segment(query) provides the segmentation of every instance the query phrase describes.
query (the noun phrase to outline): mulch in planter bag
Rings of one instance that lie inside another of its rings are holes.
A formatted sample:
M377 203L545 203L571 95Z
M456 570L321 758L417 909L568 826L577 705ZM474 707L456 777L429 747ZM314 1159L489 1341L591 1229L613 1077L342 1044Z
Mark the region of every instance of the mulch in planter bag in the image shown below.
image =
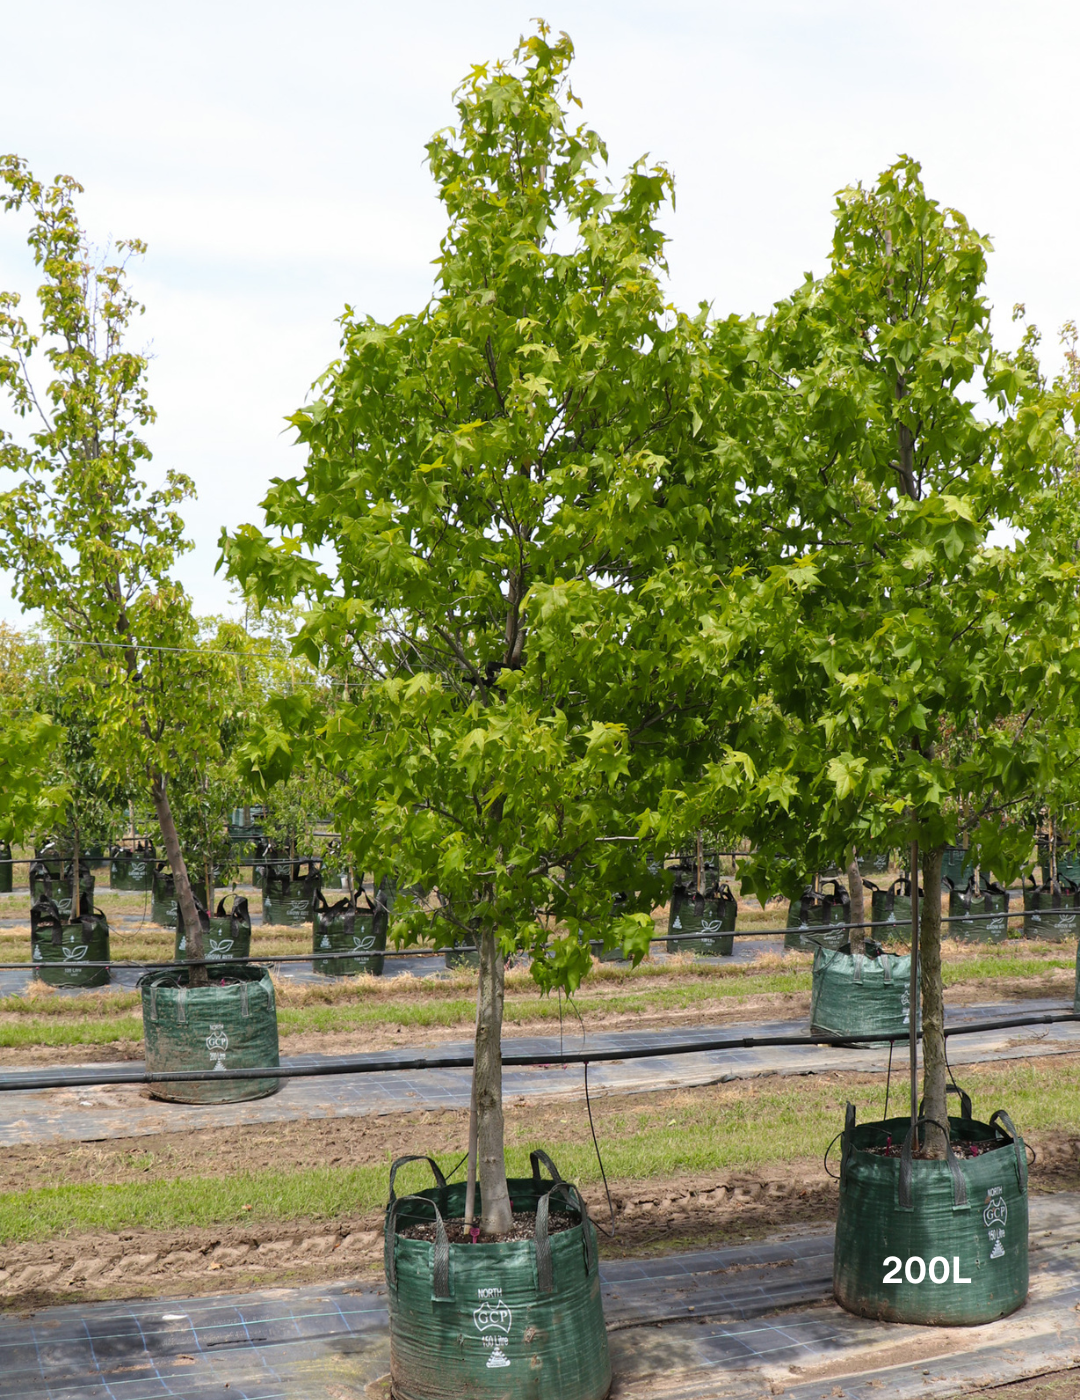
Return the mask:
M910 1024L910 955L900 956L886 952L874 941L866 940L863 953L852 953L849 947L839 950L819 948L815 954L812 977L811 1014L811 1031L839 1035L894 1034L907 1036Z
M12 850L10 844L6 842L0 842L0 893L11 893L13 888L13 867Z
M300 926L313 921L316 900L320 887L320 862L315 860L297 861L267 861L263 879L263 923L268 925Z
M138 841L132 848L114 844L110 852L110 881L112 889L134 891L152 890L155 865L155 850L150 841Z
M210 916L198 897L193 895L200 921L203 939L204 958L217 961L250 956L251 924L247 897L231 896L231 909L226 910L226 897L219 902L214 915ZM191 956L182 914L178 905L177 912L177 932L175 946L175 961L186 961Z
M74 862L70 860L60 863L59 879L52 874L57 862L50 860L35 860L30 867L30 881L31 899L35 902L43 898L52 899L57 905L62 918L70 917L72 910L72 881L74 874ZM80 858L79 868L80 913L92 908L96 881L90 866Z
M850 898L839 882L833 881L832 893L818 893L808 886L799 901L790 901L784 948L812 952L822 946L837 949L847 944L849 935L845 927L830 927L822 931L822 925L846 925L850 917Z
M1038 887L1032 879L1031 887L1025 885L1023 892L1024 912L1023 927L1024 937L1042 937L1058 941L1076 937L1080 931L1080 893L1070 880L1060 884L1048 883Z
M208 987L190 986L190 968L160 969L142 975L137 984L141 990L147 1071L158 1073L278 1067L279 1061L278 1030L273 986L267 969L253 965L219 963L209 969ZM254 1077L250 1079L174 1081L151 1085L152 1096L170 1101L201 1104L237 1102L273 1094L283 1085L283 1079Z
M110 974L108 967L86 967L86 963L107 962L111 959L108 923L102 910L86 909L79 919L73 921L63 914L54 900L44 896L31 907L31 954L35 975L51 986L94 987L109 984Z
M1023 1142L1005 1111L995 1111L987 1124L969 1117L969 1101L964 1101L965 1116L948 1120L948 1160L924 1160L913 1155L910 1117L855 1125L855 1108L849 1104L842 1138L838 1215L834 1251L834 1297L848 1311L884 1321L943 1326L984 1324L1011 1313L1022 1305L1028 1293L1028 1228L1027 1161Z
M429 1159L405 1157L393 1163L384 1229L384 1251L390 1322L391 1376L395 1400L601 1400L609 1394L612 1374L601 1301L597 1233L577 1188L563 1180L545 1152L531 1152L532 1177L507 1180L513 1209L535 1221L529 1238L499 1243L458 1243L464 1211L465 1183L447 1184L437 1165ZM400 1166L413 1160L429 1160L437 1185L412 1195L395 1197L394 1180ZM541 1162L551 1172L551 1181L540 1178ZM410 1238L419 1228L435 1238Z
M732 932L735 928L738 906L729 886L725 883L711 889L706 895L692 894L683 885L676 885L673 891L668 920L668 935L701 934L700 938L670 938L666 945L668 953L692 953L705 956L730 956L734 950Z
M388 924L388 911L378 891L374 902L365 894L357 894L351 899L347 896L331 905L320 890L316 900L313 934L313 951L318 954L337 954L333 957L318 957L313 964L314 970L329 976L347 976L368 973L378 976L383 973Z

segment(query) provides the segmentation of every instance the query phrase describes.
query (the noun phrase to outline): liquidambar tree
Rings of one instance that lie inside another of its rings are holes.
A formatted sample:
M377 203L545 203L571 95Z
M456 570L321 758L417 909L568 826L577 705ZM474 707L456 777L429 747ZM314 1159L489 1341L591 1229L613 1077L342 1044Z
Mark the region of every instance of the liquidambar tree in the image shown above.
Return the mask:
M766 894L778 883L774 854L795 840L817 867L859 849L920 846L924 903L920 953L926 1114L946 1123L940 902L942 850L965 829L981 867L1011 881L1029 856L1033 835L1018 817L1055 774L1080 771L1080 615L1076 550L1075 394L1068 383L1045 383L1029 332L1013 355L994 347L983 288L989 244L958 214L927 197L916 162L903 158L871 187L840 193L830 271L779 306L762 332L761 362L773 385L759 432L777 469L755 484L772 502L774 546L788 558L766 574L736 584L744 599L727 617L761 661L771 723L763 726L751 755L787 767L785 790L752 827L760 849L753 876ZM927 1139L940 1152L940 1133L931 1125Z
M234 575L260 598L312 600L296 648L329 669L362 677L320 732L329 763L350 773L350 794L338 811L355 866L439 893L438 940L479 942L480 968L474 1080L483 1232L504 1232L511 1223L504 1164L500 1045L505 957L525 953L542 988L574 988L590 965L590 939L642 956L661 883L645 869L648 844L666 842L661 796L700 766L706 735L692 696L693 672L669 664L688 619L674 603L678 560L704 550L725 500L709 497L716 459L708 428L728 387L713 378L704 319L679 316L663 301L664 239L655 221L672 188L666 169L636 164L615 193L597 175L606 150L594 131L568 125L570 42L541 31L520 44L514 66L476 67L458 94L458 123L426 148L448 221L433 299L422 311L383 325L345 311L340 357L320 379L315 400L292 418L309 456L303 477L276 482L264 504L268 523L287 535L277 546L251 527L224 542ZM296 750L298 707L282 703L282 731L266 734L265 774ZM406 937L432 930L427 915L416 910L395 924Z
M17 481L0 495L0 564L14 574L16 596L24 609L40 609L66 647L68 685L92 722L101 761L125 790L144 784L153 802L194 958L202 957L200 927L169 801L169 778L213 746L218 692L228 681L214 657L194 651L197 634L188 599L169 574L185 545L177 504L193 492L189 478L170 470L159 489L148 489L136 474L152 455L142 435L154 418L145 383L147 359L125 345L133 318L143 311L126 287L126 261L145 248L135 240L117 243L114 256L94 260L74 205L81 187L68 176L43 185L18 156L0 157L0 196L7 211L29 210L32 221L28 242L44 280L38 290L40 325L33 331L19 311L19 295L0 292L0 384L28 431L0 437L0 463ZM206 985L206 966L192 968L193 984ZM35 354L45 361L45 373L37 379Z

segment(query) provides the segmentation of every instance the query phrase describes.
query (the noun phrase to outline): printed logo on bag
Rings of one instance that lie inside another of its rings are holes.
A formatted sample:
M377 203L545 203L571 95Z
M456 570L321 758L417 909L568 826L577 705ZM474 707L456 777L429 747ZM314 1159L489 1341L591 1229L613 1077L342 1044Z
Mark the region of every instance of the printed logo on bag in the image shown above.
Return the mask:
M904 1025L909 1025L910 1009L910 988L906 986L902 988L901 995L902 1020Z
M234 945L234 941L232 938L215 940L212 936L210 939L210 949L208 957L223 958L230 952Z
M478 1288L479 1307L473 1311L474 1323L481 1336L482 1344L492 1352L486 1364L487 1369L509 1367L511 1363L502 1349L508 1342L512 1321L512 1312L503 1300L501 1287Z
M375 941L374 935L370 935L365 937L354 935L354 945L352 951L354 953L361 953L369 951L374 947Z
M1003 1196L1001 1187L994 1187L988 1191L984 1207L983 1217L988 1233L988 1239L991 1245L990 1259L1005 1257L1004 1240L1006 1232L1004 1228L1007 1221L1007 1204Z
M682 925L680 916L676 915L672 925L672 929L673 931L682 929Z
M81 961L85 958L88 951L88 945L76 945L63 947L64 961L69 962Z
M178 946L178 952L184 953L186 950L187 945L186 940L186 934L181 936Z
M701 933L713 936L722 934L722 919L711 919L703 918L701 922Z
M328 935L324 933L319 946L323 949L329 949L331 945Z
M214 1065L215 1070L224 1070L224 1056L229 1044L228 1036L225 1032L223 1023L210 1023L211 1034L206 1037L206 1044L212 1056L216 1061Z

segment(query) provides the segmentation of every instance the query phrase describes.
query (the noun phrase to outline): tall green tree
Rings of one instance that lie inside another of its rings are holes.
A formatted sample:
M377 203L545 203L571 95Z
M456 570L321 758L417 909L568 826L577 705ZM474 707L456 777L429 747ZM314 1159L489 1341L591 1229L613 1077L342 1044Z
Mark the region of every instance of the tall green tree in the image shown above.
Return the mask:
M16 480L0 497L0 564L14 574L16 596L25 609L40 610L70 655L69 687L93 722L103 766L122 788L149 790L187 928L194 931L193 957L201 956L199 924L169 798L170 779L196 762L214 740L215 690L228 679L223 662L199 647L188 598L170 573L186 545L177 506L193 489L189 478L169 470L161 487L149 489L138 475L152 455L143 435L155 417L146 388L147 359L126 345L132 322L143 311L126 286L126 260L145 250L138 240L124 241L95 261L79 221L75 201L82 188L68 176L47 184L36 180L23 160L13 155L0 158L0 188L5 209L30 213L29 243L43 280L37 292L40 320L31 330L13 293L0 293L0 384L27 431L0 437L0 463ZM204 967L192 971L195 983L206 982Z
M276 481L264 504L268 524L286 536L277 545L249 526L223 542L233 575L259 599L310 600L295 648L317 665L355 679L329 718L299 697L283 697L251 769L270 781L313 746L350 779L336 812L355 867L439 892L438 917L416 908L395 925L404 938L477 939L480 955L474 1084L483 1231L497 1233L511 1224L504 1163L500 1047L505 957L526 953L541 988L574 988L590 966L590 939L643 956L661 883L645 869L645 848L668 841L680 815L662 796L699 768L709 742L693 673L670 665L686 627L671 574L685 556L713 557L720 498L706 501L698 481L716 478L713 421L729 388L708 342L705 312L690 320L664 302L664 237L655 222L673 187L665 168L635 164L617 192L600 178L606 148L593 130L569 124L571 42L540 27L507 65L477 66L458 93L457 125L426 148L448 222L431 303L386 325L345 311L340 354L292 421L309 456L302 477ZM737 359L740 327L724 330Z
M749 759L769 769L773 789L747 817L760 851L747 874L769 893L781 882L783 850L800 849L812 869L881 846L920 846L925 900L920 947L926 1113L943 1124L946 1117L940 901L942 849L966 830L981 866L1011 880L1029 857L1032 832L1017 817L1056 773L1076 767L1080 753L1077 702L1080 675L1074 399L1065 384L1049 385L1039 370L1032 333L1012 355L994 347L984 289L988 243L958 214L927 197L917 163L905 158L886 171L872 189L848 188L839 195L830 271L776 308L758 343L761 367L772 383L760 428L772 467L754 487L771 501L774 563L731 586L727 645L759 661L759 722L744 735Z

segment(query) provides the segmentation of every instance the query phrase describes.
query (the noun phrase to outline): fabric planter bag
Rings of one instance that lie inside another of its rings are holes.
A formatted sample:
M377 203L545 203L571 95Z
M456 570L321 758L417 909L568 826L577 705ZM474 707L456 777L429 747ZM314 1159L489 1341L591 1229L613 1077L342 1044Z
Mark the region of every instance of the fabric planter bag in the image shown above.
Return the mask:
M155 1073L277 1067L280 1061L274 991L268 970L259 966L220 963L209 969L210 983L208 987L191 987L189 969L162 969L144 974L137 982L142 998L146 1069ZM284 1084L282 1079L257 1077L253 1079L180 1081L152 1084L151 1092L155 1098L184 1103L215 1104L244 1101L273 1094Z
M331 953L347 956L319 957L313 963L314 971L331 976L348 976L366 973L377 976L383 973L388 924L388 912L377 894L375 903L364 895L365 906L360 905L360 897L345 898L330 906L321 891L316 900L313 934L313 950L316 954Z
M312 860L291 862L271 861L266 864L263 882L263 924L298 927L313 921L316 898L320 889L320 862Z
M819 948L815 954L812 977L811 1010L811 1032L850 1036L873 1034L892 1034L907 1037L910 1024L910 955L899 956L885 952L873 941L867 939L864 952L852 954L849 948L834 950Z
M1010 906L1010 891L995 882L989 882L981 888L979 895L973 902L973 912L985 915L994 915L999 917L984 919L981 925L985 932L981 935L986 941L999 942L1007 938L1010 930L1010 922L1007 917Z
M813 952L819 947L838 949L848 942L848 931L842 927L830 927L820 932L814 932L824 925L846 924L850 917L850 898L838 882L834 881L832 894L818 893L807 887L798 903L792 901L789 907L784 948Z
M393 1163L384 1229L384 1252L390 1321L391 1377L394 1400L605 1400L613 1380L602 1308L596 1231L576 1188L563 1180L544 1152L531 1152L533 1177L508 1180L514 1211L535 1214L534 1238L500 1243L449 1243L445 1223L463 1218L465 1183L447 1184L437 1165L429 1159L405 1157ZM404 1162L429 1160L437 1185L411 1196L395 1197L394 1178ZM411 1239L400 1233L411 1226L434 1224L436 1240ZM571 1227L550 1234L548 1220L553 1211L570 1216ZM552 1180L541 1179L540 1163L550 1171Z
M66 858L55 840L50 838L34 849L35 862L40 862L47 867L48 876L56 881L60 879Z
M703 956L730 956L733 952L732 932L735 927L738 905L727 883L711 889L706 896L691 895L685 886L676 886L672 894L668 924L668 934L702 934L700 938L683 937L669 940L666 945L668 953L691 953Z
M97 987L110 983L109 967L86 967L86 963L110 962L111 958L108 923L102 910L92 910L73 921L62 915L56 902L45 896L31 907L31 957L35 976L48 985L60 987Z
M860 874L864 876L887 875L891 852L887 852L858 857L858 866Z
M36 860L30 867L30 880L31 900L36 903L42 899L50 899L55 902L62 918L69 918L72 913L72 893L71 886L74 873L73 860L60 864L60 877L55 877L52 872L56 867L56 863L50 860ZM79 866L80 914L92 912L96 880L90 866L80 859Z
M1078 945L1076 968L1076 975L1074 987L1074 1002L1073 1009L1075 1013L1080 1014L1080 945Z
M0 893L11 893L13 888L13 869L12 850L10 844L6 842L0 842Z
M178 906L173 875L167 861L157 861L155 865L152 884L151 907L151 921L163 927L172 928L177 927Z
M110 883L112 889L142 892L152 890L155 866L155 853L152 843L139 841L134 847L113 846L110 852Z
M974 874L974 870L969 851L961 847L948 846L943 849L941 881L949 880L952 886L959 889L967 886Z
M914 1159L910 1118L898 1118L856 1126L854 1106L848 1105L842 1140L838 1215L834 1251L834 1297L848 1311L883 1321L946 1326L984 1324L1012 1313L1023 1304L1028 1293L1028 1230L1027 1161L1023 1142L1005 1111L997 1110L986 1124L965 1116L947 1120L951 1140L946 1161ZM903 1144L898 1155L883 1156L871 1149L888 1145ZM979 1155L966 1155L972 1144Z
M1023 891L1024 911L1023 928L1025 937L1042 937L1057 941L1074 938L1080 933L1080 893L1070 881L1061 885L1047 884L1036 886L1033 879L1031 887L1025 886Z
M873 922L883 921L892 924L894 928L883 928L874 930L877 939L888 938L904 942L911 942L911 885L909 877L900 877L886 889L873 889L871 904ZM919 896L921 914L923 893L920 887Z
M950 877L943 876L942 881L943 889L948 889L948 916L950 920L970 918L973 911L974 883L970 878L962 889L954 885ZM943 925L943 936L962 941L978 941L982 935L982 924L951 923Z
M195 901L203 936L204 956L208 962L248 957L250 953L251 927L248 900L243 896L233 896L231 909L226 912L224 897L218 904L215 914L211 917L197 896ZM176 962L185 961L190 957L182 913L177 907L177 930L174 953Z

